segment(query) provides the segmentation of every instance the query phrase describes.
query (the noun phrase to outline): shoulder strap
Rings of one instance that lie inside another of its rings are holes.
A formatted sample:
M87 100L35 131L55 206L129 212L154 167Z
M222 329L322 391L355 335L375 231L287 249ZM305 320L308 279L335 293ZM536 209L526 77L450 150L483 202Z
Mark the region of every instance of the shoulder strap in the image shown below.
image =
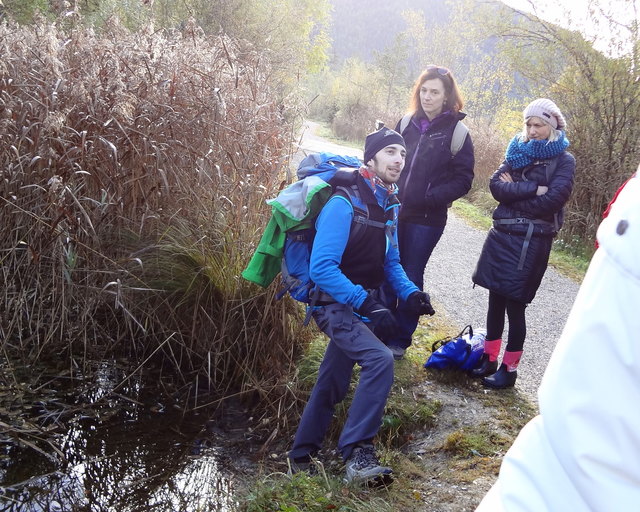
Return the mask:
M348 186L340 186L336 187L336 192L342 192L350 201L354 209L354 216L352 222L352 227L349 237L349 243L357 240L364 232L364 227L369 226L380 229L384 229L385 233L390 244L397 248L395 240L395 235L397 208L390 208L386 213L386 222L375 221L369 218L369 213L368 206L364 203L364 209L355 204L352 198L355 197L361 202L361 196L356 182Z
M403 116L400 122L400 134L402 134L409 124L412 116L411 114L405 114L407 115Z
M545 169L547 184L551 181L551 177L555 171L557 164L557 158L553 158L549 160L549 162L545 167Z
M452 156L455 156L461 149L466 139L469 129L462 121L457 121L456 125L453 132L450 149ZM400 121L400 134L402 134L408 126L411 120L411 114L405 114Z
M458 121L454 129L452 137L450 149L452 156L456 156L462 147L469 131L468 127L461 121Z
M356 183L348 185L341 185L336 187L336 192L342 192L342 195L348 199L354 210L354 214L353 223L368 224L375 226L381 223L369 220L369 215L368 206L362 202L360 192ZM354 196L358 201L358 203L362 203L365 207L363 208L357 205L353 200Z

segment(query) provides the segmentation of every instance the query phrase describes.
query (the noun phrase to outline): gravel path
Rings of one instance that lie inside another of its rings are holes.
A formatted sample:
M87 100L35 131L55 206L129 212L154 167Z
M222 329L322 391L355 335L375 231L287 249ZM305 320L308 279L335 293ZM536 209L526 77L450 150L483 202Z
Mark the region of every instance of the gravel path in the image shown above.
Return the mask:
M488 295L488 291L479 287L473 287L471 277L487 233L468 225L450 211L448 223L441 239L430 259L425 272L425 289L431 296L437 314L444 315L459 330L469 323L475 328L484 328ZM527 337L524 348L524 353L518 371L517 389L535 400L538 387L549 359L562 330L578 290L579 284L563 276L550 267L547 271L535 298L526 311L527 325ZM361 150L329 143L314 134L316 124L308 121L304 129L302 143L298 154L319 151L325 151L362 157ZM300 159L299 155L293 163L294 168Z

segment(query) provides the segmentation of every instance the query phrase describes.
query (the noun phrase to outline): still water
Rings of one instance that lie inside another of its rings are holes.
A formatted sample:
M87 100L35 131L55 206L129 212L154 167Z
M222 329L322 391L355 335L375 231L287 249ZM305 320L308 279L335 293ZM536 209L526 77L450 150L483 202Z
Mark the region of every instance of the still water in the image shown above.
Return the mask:
M112 365L103 364L79 392L75 384L72 393L58 382L52 381L54 385L38 391L47 398L29 404L21 403L26 410L19 413L20 417L36 418L39 431L32 429L36 422L16 420L16 411L11 419L1 414L8 411L5 403L0 413L0 511L23 512L95 512L200 511L230 512L237 509L234 493L229 451L223 447L223 430L212 424L204 414L185 414L175 406L164 405L158 399L158 393L144 388L140 382L131 380L121 387L121 375ZM52 429L54 442L44 441L42 433Z

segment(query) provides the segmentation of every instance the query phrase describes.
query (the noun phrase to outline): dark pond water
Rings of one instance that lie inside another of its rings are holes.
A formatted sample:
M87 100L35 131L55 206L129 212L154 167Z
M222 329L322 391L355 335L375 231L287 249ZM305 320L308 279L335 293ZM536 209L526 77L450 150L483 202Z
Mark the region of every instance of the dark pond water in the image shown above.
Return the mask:
M184 414L176 405L164 405L153 390L144 388L138 380L121 387L121 374L111 365L105 364L95 372L79 393L76 381L71 393L56 377L50 385L36 390L42 400L7 400L8 387L2 386L4 394L0 411L0 511L31 512L55 511L118 512L174 511L231 511L237 509L230 452L226 432L205 414ZM48 429L53 433L47 440L44 435Z

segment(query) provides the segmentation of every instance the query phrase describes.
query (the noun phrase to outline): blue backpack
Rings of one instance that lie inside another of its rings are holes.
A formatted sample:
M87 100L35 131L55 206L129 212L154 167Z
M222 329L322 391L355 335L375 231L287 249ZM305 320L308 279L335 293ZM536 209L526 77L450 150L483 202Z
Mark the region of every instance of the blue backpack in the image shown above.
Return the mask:
M369 219L368 206L362 201L355 174L362 164L356 157L341 156L330 153L315 153L309 155L300 163L297 173L299 180L314 180L320 179L332 186L332 193L327 199L335 194L339 194L348 199L353 207L354 211L348 244L356 240L364 234L366 226L384 229L390 241L395 244L394 230L396 226L397 208L388 209L386 222L380 222ZM331 296L319 290L310 278L309 271L311 251L315 234L315 222L317 215L307 219L300 227L287 231L281 265L281 274L282 288L276 298L281 298L288 293L291 297L312 307L319 302L335 302ZM305 325L310 321L310 307L305 321Z
M432 348L432 353L424 364L424 368L471 370L477 366L484 351L484 347L485 331L479 329L475 335L471 325L466 325L457 336L444 338L433 343Z

